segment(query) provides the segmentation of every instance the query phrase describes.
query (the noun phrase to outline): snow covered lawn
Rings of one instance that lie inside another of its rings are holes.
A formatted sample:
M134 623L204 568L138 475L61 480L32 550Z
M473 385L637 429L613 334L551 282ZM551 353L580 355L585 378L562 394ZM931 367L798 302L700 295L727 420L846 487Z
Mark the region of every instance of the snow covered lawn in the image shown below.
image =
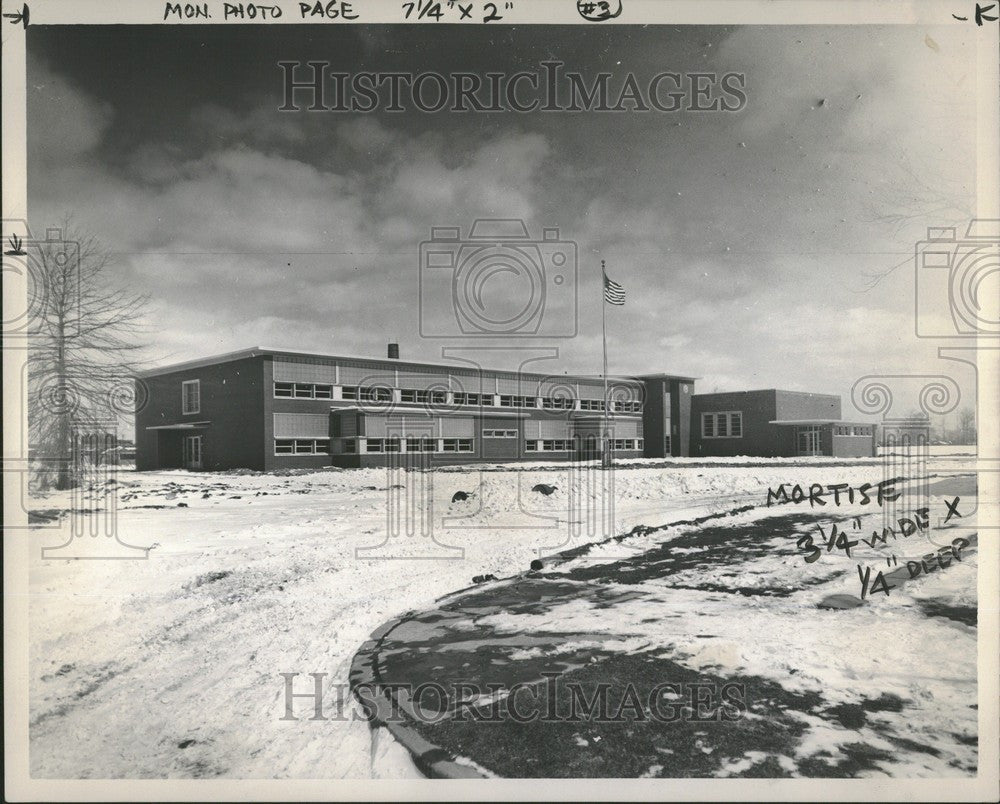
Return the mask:
M766 462L735 459L733 463L646 465L615 471L613 489L603 485L601 472L547 465L455 469L433 473L433 486L421 489L419 478L375 469L268 475L247 473L121 472L117 477L117 530L122 541L152 548L146 560L45 560L35 551L30 568L30 757L32 776L52 778L159 778L163 777L320 778L417 775L404 752L362 721L337 716L336 696L345 689L351 657L371 631L396 614L423 607L486 572L501 577L524 571L532 559L629 531L637 525L656 525L765 502L767 489L782 483L878 482L883 470L879 461ZM972 645L972 678L960 650L951 644L947 665L932 655L913 668L896 667L890 684L909 694L975 702L974 629L948 637ZM887 650L871 639L910 641L912 613L888 615L873 609L862 616L884 621L863 641L800 629L793 638L812 652L812 664L842 676L853 671L848 651ZM785 636L781 620L740 600L739 611L719 598L705 609L715 627L763 638L742 641L750 662L782 668L770 645ZM310 673L324 673L326 720L312 720L313 701L296 699L293 720L285 719L285 683L281 673L298 673L296 693L311 690ZM65 542L74 517L63 516L36 531L40 548ZM946 594L974 588L974 563L957 573L929 577L926 584L956 584ZM57 513L75 506L64 494L33 501L38 510ZM964 458L935 458L934 471L960 470ZM725 666L725 652L717 648L700 662ZM539 481L558 487L549 498L530 492ZM433 523L434 540L409 526L419 520ZM457 489L473 493L469 502L450 503ZM649 614L638 609L630 615L637 624ZM708 648L690 643L692 657Z

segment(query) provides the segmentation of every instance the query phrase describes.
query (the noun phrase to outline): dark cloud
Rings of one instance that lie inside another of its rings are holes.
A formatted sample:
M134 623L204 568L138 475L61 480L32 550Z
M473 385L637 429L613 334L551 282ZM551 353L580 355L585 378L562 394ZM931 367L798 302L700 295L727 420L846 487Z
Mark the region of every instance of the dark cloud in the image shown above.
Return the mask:
M863 365L889 371L934 363L933 350L911 337L912 270L908 265L867 294L865 275L905 260L925 228L972 205L975 145L972 98L962 92L974 76L974 56L955 27L934 32L935 51L915 28L570 28L469 30L461 39L434 28L301 26L128 29L128 35L85 27L31 29L29 39L29 197L36 226L71 210L117 252L120 275L155 298L156 355L176 357L262 344L378 354L387 333L410 344L410 356L436 357L438 344L417 341L418 246L434 225L469 225L476 217L522 217L536 230L552 225L579 245L579 311L557 306L551 314L580 317L580 337L560 344L567 367L595 372L599 353L599 260L628 289L628 304L609 313L613 371L685 371L723 388L773 385L845 393ZM282 59L328 59L341 69L515 71L555 58L591 76L601 70L649 77L661 71L746 72L748 105L738 113L344 115L278 112Z

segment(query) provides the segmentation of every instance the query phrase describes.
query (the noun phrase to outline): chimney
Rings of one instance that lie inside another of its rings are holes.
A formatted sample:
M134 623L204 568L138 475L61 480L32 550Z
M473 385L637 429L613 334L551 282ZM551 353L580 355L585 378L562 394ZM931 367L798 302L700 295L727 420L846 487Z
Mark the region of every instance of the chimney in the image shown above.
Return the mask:
M388 343L387 352L387 357L390 359L399 359L399 344L394 342Z

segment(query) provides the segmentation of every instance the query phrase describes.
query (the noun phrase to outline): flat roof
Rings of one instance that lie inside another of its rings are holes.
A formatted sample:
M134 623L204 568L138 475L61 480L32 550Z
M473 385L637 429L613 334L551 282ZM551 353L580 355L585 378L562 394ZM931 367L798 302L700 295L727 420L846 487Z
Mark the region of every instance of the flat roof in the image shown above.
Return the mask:
M549 379L585 380L601 382L604 378L598 375L543 373L473 366L469 364L450 364L413 361L384 357L333 355L326 353L256 346L241 350L184 361L144 370L137 373L138 377L149 377L267 355L274 356L317 358L334 361L359 361L379 364L386 367L475 372L479 370L490 373ZM636 382L646 379L666 378L693 381L697 378L669 374L609 375L607 380Z
M648 379L670 379L693 382L701 378L695 377L666 373L653 373L649 374L636 375L634 379L639 379L643 380Z
M778 425L814 425L837 424L866 426L870 426L876 424L876 422L855 421L840 419L801 419L799 420L775 420L769 421L769 424Z
M797 391L774 388L760 388L760 389L706 392L695 394L695 396L703 397L712 396L721 396L733 394L742 394L775 393L805 395L810 396L819 396L835 398L840 398L839 394L823 392L807 391Z
M167 425L147 426L145 430L180 430L203 429L209 425L210 421L202 421L198 422L191 422L171 424Z

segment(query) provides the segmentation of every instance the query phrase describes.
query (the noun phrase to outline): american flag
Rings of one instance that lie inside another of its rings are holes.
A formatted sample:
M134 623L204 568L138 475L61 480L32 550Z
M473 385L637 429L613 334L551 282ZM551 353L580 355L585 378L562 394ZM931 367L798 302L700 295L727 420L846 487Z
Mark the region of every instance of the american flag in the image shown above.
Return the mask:
M606 273L602 269L604 284L604 296L607 303L614 305L624 305L625 301L625 291L623 287L609 278Z

